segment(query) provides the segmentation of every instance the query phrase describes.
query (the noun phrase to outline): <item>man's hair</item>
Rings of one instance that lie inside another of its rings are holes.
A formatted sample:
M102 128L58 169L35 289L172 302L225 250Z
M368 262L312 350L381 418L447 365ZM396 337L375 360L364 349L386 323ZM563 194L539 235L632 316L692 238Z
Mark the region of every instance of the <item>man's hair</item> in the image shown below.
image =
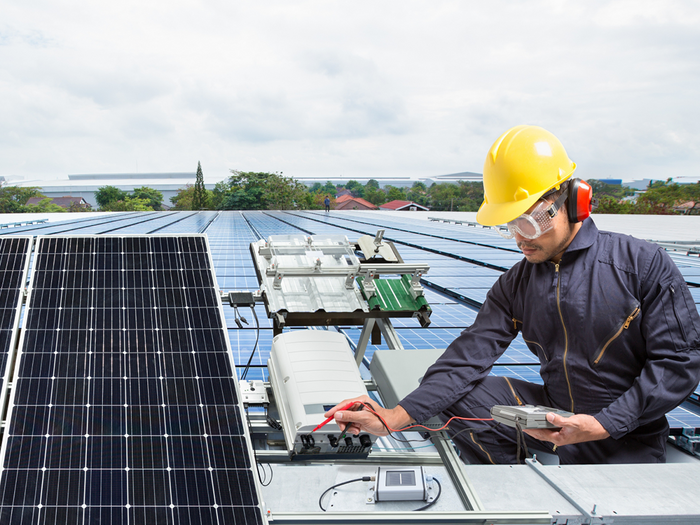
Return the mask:
M542 195L541 199L545 199L553 202L565 192L567 191L570 181L571 180L567 180L560 184L559 189L553 189L546 193Z

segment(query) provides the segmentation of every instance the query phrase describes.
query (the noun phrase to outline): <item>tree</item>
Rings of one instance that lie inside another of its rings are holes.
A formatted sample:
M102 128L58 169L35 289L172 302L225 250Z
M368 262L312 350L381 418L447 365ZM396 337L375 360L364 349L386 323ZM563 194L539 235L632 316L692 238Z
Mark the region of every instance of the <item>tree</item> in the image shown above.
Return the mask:
M195 189L193 185L187 184L184 188L177 189L177 194L169 199L173 205L173 209L178 211L187 210L193 210L192 203ZM213 191L205 189L205 202L204 209L212 209L212 199Z
M134 198L141 199L147 201L149 207L156 211L161 211L162 209L163 196L161 192L153 188L147 187L141 187L139 188L135 188L131 194L129 198Z
M305 185L289 177L285 177L280 173L252 172L243 172L232 170L233 175L227 180L217 183L213 191L213 207L220 209L252 210L259 209L308 209L314 206L313 196L309 194Z
M98 205L101 209L104 208L113 202L126 200L127 196L127 192L113 186L104 186L99 188L95 193L95 199Z
M207 202L207 196L203 178L201 164L198 160L198 166L196 174L196 181L194 187L194 191L192 201L192 210L198 210L205 209Z
M323 187L320 182L315 182L309 189L309 193L318 193L322 192L323 188Z
M364 193L365 187L356 180L350 180L345 186L346 189L350 191L356 197L364 198Z
M380 187L378 181L374 179L370 179L365 185L365 190L370 189L368 188L379 189Z
M36 187L27 187L25 188L13 186L2 186L0 189L0 213L12 213L23 212L22 208L31 197L44 197L39 191L40 188Z
M604 195L597 197L598 203L597 208L593 210L593 213L610 214L627 214L634 213L635 204L630 201L623 201L609 195Z
M337 189L336 185L331 182L332 181L327 181L325 185L323 186L322 191L323 193L327 193L331 196L335 196Z
M371 187L369 184L365 185L364 198L365 199L373 204L378 206L387 202L387 198L385 193L382 189Z
M113 201L104 206L101 206L101 211L123 212L126 211L154 211L152 207L149 205L149 201L145 199L133 198L129 198L128 196L123 200Z
M399 188L394 186L389 185L385 187L387 201L402 200L407 200L406 192L403 188Z

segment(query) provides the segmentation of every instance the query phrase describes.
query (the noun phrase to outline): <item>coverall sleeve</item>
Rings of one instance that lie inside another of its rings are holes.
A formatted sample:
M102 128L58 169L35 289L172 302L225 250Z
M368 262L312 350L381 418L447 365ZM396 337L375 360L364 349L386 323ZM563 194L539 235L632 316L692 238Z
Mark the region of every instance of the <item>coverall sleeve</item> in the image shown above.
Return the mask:
M684 279L673 262L663 250L659 249L650 260L646 277L642 282L641 299L642 315L640 328L646 343L646 361L640 374L629 389L611 404L594 416L614 439L618 439L640 426L657 420L681 403L696 387L700 378L700 318Z
M448 347L444 353L426 372L418 388L403 399L399 403L415 421L424 421L439 413L470 392L477 382L488 375L493 364L506 349L517 334L513 324L510 309L510 300L512 293L506 274L502 275L489 292L473 324L461 333Z

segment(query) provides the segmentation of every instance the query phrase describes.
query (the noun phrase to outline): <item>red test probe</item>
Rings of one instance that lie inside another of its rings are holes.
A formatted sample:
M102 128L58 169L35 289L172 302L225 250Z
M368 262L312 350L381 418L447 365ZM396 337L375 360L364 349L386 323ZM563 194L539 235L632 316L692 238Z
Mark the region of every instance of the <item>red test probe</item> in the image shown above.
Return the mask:
M312 433L318 430L327 424L334 419L334 415L330 417L329 417L312 430L311 433ZM349 403L343 407L338 410L342 411L347 410L357 403L353 401Z

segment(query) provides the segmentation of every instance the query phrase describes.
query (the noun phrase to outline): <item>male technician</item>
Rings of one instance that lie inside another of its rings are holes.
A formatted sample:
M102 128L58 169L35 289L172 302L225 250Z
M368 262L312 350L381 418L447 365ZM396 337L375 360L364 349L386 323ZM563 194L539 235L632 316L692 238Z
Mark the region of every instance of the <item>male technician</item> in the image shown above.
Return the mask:
M377 409L394 430L439 414L444 421L453 416L489 418L492 405L544 405L575 413L567 418L551 413L546 417L561 430L526 430L528 446L556 452L562 464L595 463L664 462L669 427L665 415L692 393L700 378L700 318L681 273L661 247L627 236L598 230L590 217L591 186L571 176L576 168L556 136L537 126L516 126L499 137L487 155L484 170L484 200L476 219L483 225L505 224L526 258L502 275L491 289L473 325L465 330L425 374L419 387L392 409ZM450 422L453 439L469 463L517 463L523 459L516 457L516 430L496 422ZM539 362L544 386L489 374L492 366L519 333ZM368 411L339 411L331 409L341 427L350 424L350 431L387 434L381 422Z

